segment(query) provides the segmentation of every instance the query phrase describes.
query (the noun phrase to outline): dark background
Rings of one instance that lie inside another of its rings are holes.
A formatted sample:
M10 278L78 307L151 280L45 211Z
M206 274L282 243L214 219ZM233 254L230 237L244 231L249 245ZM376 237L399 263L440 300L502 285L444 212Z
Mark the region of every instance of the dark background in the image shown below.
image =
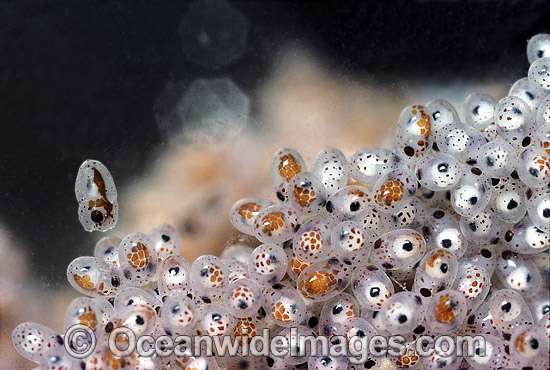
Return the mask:
M85 233L78 222L74 194L74 179L80 163L89 157L106 162L117 183L121 184L140 174L150 157L164 144L154 119L155 103L168 81L189 82L196 77L229 76L246 92L251 92L263 82L283 47L290 42L307 45L323 56L324 62L359 78L373 78L389 84L424 78L439 80L487 77L512 81L526 74L527 62L525 55L526 39L537 33L550 31L550 6L548 1L377 1L231 2L248 20L248 37L243 57L229 64L194 63L192 55L185 55L180 37L178 27L191 3L183 1L46 1L13 0L0 2L0 189L0 218L31 251L37 275L56 282L71 260L81 254L91 254L93 247L84 243ZM202 27L222 35L235 32L224 11L214 12L210 16L192 21L189 27Z

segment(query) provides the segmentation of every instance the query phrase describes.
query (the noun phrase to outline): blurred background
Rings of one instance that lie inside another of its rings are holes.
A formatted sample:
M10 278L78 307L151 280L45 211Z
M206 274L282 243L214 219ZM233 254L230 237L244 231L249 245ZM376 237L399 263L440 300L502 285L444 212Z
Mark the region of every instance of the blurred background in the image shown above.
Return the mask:
M182 253L191 263L199 254L218 253L234 236L227 214L233 202L248 195L274 199L269 180L269 161L279 147L292 146L300 151L308 163L326 146L335 146L348 155L362 146L391 146L395 124L403 106L414 103L422 104L434 98L446 98L461 112L461 103L471 91L485 91L498 99L527 72L526 41L535 34L550 31L550 5L547 0L472 1L224 1L130 1L4 0L0 2L0 246L0 369L32 368L11 350L11 330L21 321L36 321L61 331L65 306L76 296L66 280L66 266L77 256L93 254L94 243L104 235L86 233L78 221L74 182L79 165L87 158L100 160L110 169L118 188L120 212L118 226L107 234L123 237L129 231L146 232L163 221L174 225L182 235Z

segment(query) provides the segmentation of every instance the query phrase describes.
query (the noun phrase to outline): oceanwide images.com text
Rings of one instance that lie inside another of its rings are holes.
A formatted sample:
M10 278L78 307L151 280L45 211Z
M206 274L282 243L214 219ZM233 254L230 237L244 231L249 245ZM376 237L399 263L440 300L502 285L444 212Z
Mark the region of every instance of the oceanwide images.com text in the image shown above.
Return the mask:
M136 354L142 357L158 356L162 357L219 356L244 356L281 358L294 357L346 357L352 364L361 364L374 357L398 357L411 350L421 357L428 357L436 354L441 357L456 356L485 356L485 339L482 335L472 336L420 336L414 343L413 348L405 348L406 338L398 335L386 337L378 335L373 336L357 335L351 337L341 336L326 337L322 336L300 335L298 328L291 328L286 335L270 336L270 329L263 329L262 333L253 337L211 336L178 336L174 337L166 335L155 337L149 335L137 336L130 328L118 327L111 332L108 339L109 350L117 357L125 357ZM65 348L70 355L76 358L84 358L93 353L97 343L92 329L84 325L73 325L65 334Z

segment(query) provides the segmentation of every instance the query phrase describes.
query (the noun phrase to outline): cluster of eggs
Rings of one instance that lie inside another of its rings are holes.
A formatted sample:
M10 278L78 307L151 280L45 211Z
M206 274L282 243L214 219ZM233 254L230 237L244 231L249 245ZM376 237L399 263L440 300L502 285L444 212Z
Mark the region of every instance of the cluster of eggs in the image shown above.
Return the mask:
M347 158L338 150L330 147L317 154L309 170L298 151L286 148L276 152L271 164L271 178L278 202L255 198L240 199L231 209L230 221L237 230L255 238L251 245L232 245L218 257L207 255L199 258L191 265L180 256L176 229L164 223L146 234L132 233L121 239L107 236L97 243L93 257L79 257L70 264L67 273L71 286L88 297L74 300L66 312L65 329L80 323L93 329L98 342L93 354L79 361L64 353L64 338L40 324L23 323L12 332L15 348L26 358L40 363L40 369L125 369L352 369L373 368L388 360L370 355L361 365L344 358L326 356L244 357L203 356L193 357L117 357L108 350L107 337L116 327L128 327L139 335L195 335L228 336L248 341L266 329L289 338L296 327L299 334L320 336L401 335L407 340L401 355L388 358L395 369L547 369L550 314L548 255L550 236L550 35L537 35L529 41L528 56L531 63L528 76L514 83L508 96L498 101L486 94L474 93L465 100L462 121L454 107L443 99L406 107L399 117L395 149L362 148ZM76 188L81 220L86 230L105 230L116 224L116 191L108 170L97 161L86 161L79 172ZM451 336L482 334L486 339L485 354L476 350L472 356L435 353L425 358L415 353L415 341L421 336L443 334Z

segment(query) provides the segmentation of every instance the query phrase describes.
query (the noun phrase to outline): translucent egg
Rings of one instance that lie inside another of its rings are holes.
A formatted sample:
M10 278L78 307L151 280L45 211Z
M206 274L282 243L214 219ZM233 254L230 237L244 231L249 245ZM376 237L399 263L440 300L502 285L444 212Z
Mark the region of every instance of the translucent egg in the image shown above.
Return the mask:
M191 274L191 269L187 261L180 255L176 254L169 257L164 260L159 267L159 272L158 287L160 295L163 296L178 294L186 295L192 293Z
M372 207L372 199L366 189L360 186L351 185L345 187L334 193L329 197L326 206L327 211L332 215L334 219L342 221L345 220L350 220L359 221Z
M499 101L495 110L495 118L496 128L499 136L503 138L515 148L519 149L523 147L525 143L525 139L528 137L534 122L534 117L528 104L520 98L515 96L507 96Z
M454 283L452 289L461 293L466 299L469 305L470 312L475 311L483 302L487 296L488 293L491 286L491 281L489 273L483 267L468 265L459 265L459 269Z
M550 155L544 150L537 148L528 148L521 153L519 157L517 170L519 177L527 186L535 188L542 188L550 183Z
M344 221L333 228L331 235L331 245L333 253L344 262L353 265L361 264L368 260L370 254L371 246L370 244L373 239L373 234L368 234L357 222L351 221Z
M428 245L436 248L450 251L458 257L462 256L468 248L468 241L461 233L459 220L453 212L440 209L432 209L427 211L428 216L422 229Z
M317 222L307 222L302 225L294 237L292 245L293 245L293 255L302 261L307 262L313 262L320 259L325 259L329 256L331 235L330 232L330 226L323 222L315 221Z
M61 347L63 344L63 339L51 329L43 325L34 323L27 322L18 325L12 332L12 342L15 349L20 355L27 359L35 362L39 362L44 349L50 347Z
M111 266L101 263L99 259L95 257L78 257L70 263L67 269L67 277L72 287L82 294L92 297L109 297L114 296L117 290L123 287L125 281L124 277L116 273Z
M322 209L323 211L327 200L327 196L324 184L316 176L309 172L301 172L293 177L287 186L290 204L297 213L303 216L316 216Z
M286 272L288 263L287 256L283 249L277 245L273 244L264 244L257 247L251 254L248 265L248 269L250 278L258 282L259 284L264 286L276 284L282 280Z
M497 268L495 272L499 279L508 289L512 289L527 297L531 296L537 293L541 286L541 275L539 270L528 256L518 254L509 250L504 250L497 255Z
M396 293L387 300L382 307L381 314L385 322L386 328L390 333L397 334L406 334L412 332L414 328L418 326L423 320L426 307L424 305L421 297L411 292L404 291L402 292Z
M397 123L396 136L397 154L402 156L407 159L412 159L420 157L427 148L431 132L431 120L429 115L425 111L423 106L419 105L411 105L403 109Z
M230 220L232 225L238 230L249 235L254 235L254 224L258 215L259 215L261 211L274 204L270 201L258 198L245 198L236 202L232 207L230 211Z
M549 347L549 340L544 328L536 325L528 324L520 325L513 329L512 333L510 349L510 354L516 365L517 366L522 368L529 367L536 369L543 369L548 367Z
M466 300L462 294L453 290L445 290L435 294L429 302L426 312L426 325L432 330L437 333L445 334L449 334L453 332L461 326L465 318L469 308Z
M457 276L458 268L458 261L455 255L446 250L440 249L435 249L425 254L416 270L412 291L424 297L430 297L442 290L450 289Z
M209 304L199 311L199 319L195 327L198 335L220 336L233 334L233 331L237 320L231 314L229 309L224 306L216 304Z
M394 213L384 214L386 219L383 221L386 227L381 227L376 231L379 233L386 231L402 228L410 228L415 229L421 226L425 219L426 206L417 198L413 197L410 203L402 207L401 209ZM369 234L376 234L374 231Z
M530 218L533 223L540 229L549 233L550 229L550 188L546 188L534 189L529 189L525 192L527 204L527 210Z
M276 152L271 163L271 172L270 170L272 186L277 193L277 197L282 201L288 198L285 187L296 174L306 171L306 167L305 162L299 153L295 150L291 148L283 148Z
M505 141L499 138L498 138L483 145L479 151L478 161L477 164L484 174L492 178L501 178L509 176L516 169L517 159L517 155L515 149Z
M419 182L424 188L435 191L441 191L451 189L459 183L462 171L458 160L451 155L439 152L429 152L417 161L415 171L416 177Z
M72 301L67 308L65 315L64 328L66 332L71 327L75 325L84 325L92 329L96 338L103 336L104 333L103 328L103 317L100 309L96 302L93 299L85 297L80 297ZM89 342L88 338L82 338L82 340Z
M492 275L496 267L496 255L494 247L490 246L480 245L472 245L470 249L460 258L459 263L465 266L477 266L482 268L486 270L490 276Z
M533 321L531 313L527 305L521 295L515 291L510 289L501 289L492 294L489 301L489 310L493 319L493 323L500 332L510 334L513 328L521 324L532 324Z
M325 301L337 295L347 288L350 282L349 270L347 265L337 259L331 259L329 260L316 262L307 267L299 276L297 280L297 286L300 293L306 300L318 302Z
M431 126L432 130L436 130L446 125L459 120L458 114L453 106L448 101L441 99L436 99L438 100L433 100L427 103L425 107L425 112L430 116L431 120Z
M361 303L365 307L370 310L380 310L387 299L393 295L395 291L392 282L385 272L375 265L366 265L357 267L352 274L351 281L351 287L354 295Z
M492 245L498 243L502 234L502 230L503 226L501 222L491 210L487 209L476 215L468 217L462 216L460 220L460 226L462 233L466 239L476 244Z
M186 335L191 333L199 315L195 303L190 298L179 295L174 296L169 296L164 300L160 314L159 323L166 334L173 336Z
M343 293L336 297L335 297L324 303L320 315L319 334L324 336L331 337L337 334L342 324L352 317L360 317L360 307L356 299L351 294Z
M349 169L348 171L348 164L345 155L339 150L335 148L327 148L318 153L313 162L311 172L316 177L321 180L325 188L327 195L330 195L347 185Z
M121 239L116 237L111 237L107 236L109 237L104 237L97 242L94 249L94 256L103 261L105 264L113 266L115 268L120 268L118 257L118 251Z
M491 315L489 308L489 303L490 302L486 301L475 310L470 310L467 318L463 324L462 328L459 331L465 335L471 335L473 336L481 334L482 335L493 335L500 336L500 334L497 330Z
M264 243L281 243L293 237L299 227L299 221L296 213L290 206L282 205L273 205L262 210L256 217L254 224L254 231L257 239Z
M475 128L459 122L453 122L436 131L433 140L440 152L441 152L451 155L462 162L475 159L479 149L482 145L486 143L486 140L479 131Z
M479 341L475 342L476 347L473 348L473 356L464 356L465 359L474 370L489 369L495 369L501 367L505 353L504 343L501 339L493 335L484 335L485 343Z
M191 284L196 297L200 297L206 303L208 303L221 300L224 291L228 285L228 270L226 265L217 257L209 255L205 255L196 259L191 268Z
M532 88L540 94L544 96L550 93L550 57L544 57L538 59L532 63L529 69L528 76L529 82Z
M532 314L535 323L541 320L542 317L550 311L550 296L546 290L541 289L535 296L528 300L528 304Z
M407 170L403 169L387 171L383 176L379 178L374 187L372 192L375 206L382 212L390 213L398 211L411 201L416 191L417 183L414 175Z
M381 235L373 244L373 249L371 253L371 259L374 263L379 265L386 269L402 268L412 266L417 262L421 260L426 250L426 243L424 237L416 231L411 229L398 229Z
M480 129L490 124L493 120L495 109L497 102L491 95L484 93L471 93L466 99L464 103L463 112L466 123L473 127Z
M77 200L79 204L79 219L86 231L106 231L116 226L118 218L118 214L117 191L112 177L109 171L101 162L93 160L86 160L81 165L78 172L75 185L75 191Z
M348 163L350 171L350 175L357 181L366 185L370 190L379 178L389 169L397 169L402 161L400 157L391 150L380 148L362 148L353 153L349 158Z
M541 33L536 35L529 39L527 46L527 56L529 63L532 63L538 59L550 56L550 35Z
M490 181L488 177L483 175L481 171L474 166L470 171L465 171L463 174L458 186L451 190L451 203L453 208L459 215L468 217L473 216L482 212L488 204L491 197L492 190L490 185Z
M525 186L522 182L510 177L505 179L501 179L497 184L492 186L492 195L489 206L497 218L507 223L514 223L520 221L525 215L527 206L524 194L525 190Z
M158 261L157 253L151 241L147 235L140 233L130 233L122 241L119 248L119 258L121 269L125 277L136 286L144 286L151 282L156 272Z
M284 327L294 327L300 324L305 319L306 307L302 298L295 288L279 284L274 286L266 292L265 298L266 306L266 310L270 318L278 325Z
M238 318L243 318L253 316L259 309L263 301L262 291L260 285L253 280L246 278L242 278L230 283L224 295L224 300L225 306L229 308L232 315Z
M521 98L524 102L528 104L532 111L535 113L544 96L539 95L531 86L527 77L515 81L508 93L509 96L515 96Z
M519 222L512 225L508 225L508 227L504 232L504 237L503 244L513 252L525 254L535 254L546 251L550 248L550 233L538 228L527 215Z
M156 251L158 258L159 263L163 260L175 254L179 254L181 245L180 236L176 229L172 226L168 224L164 223L155 227L149 232L148 236L151 241L151 245Z

